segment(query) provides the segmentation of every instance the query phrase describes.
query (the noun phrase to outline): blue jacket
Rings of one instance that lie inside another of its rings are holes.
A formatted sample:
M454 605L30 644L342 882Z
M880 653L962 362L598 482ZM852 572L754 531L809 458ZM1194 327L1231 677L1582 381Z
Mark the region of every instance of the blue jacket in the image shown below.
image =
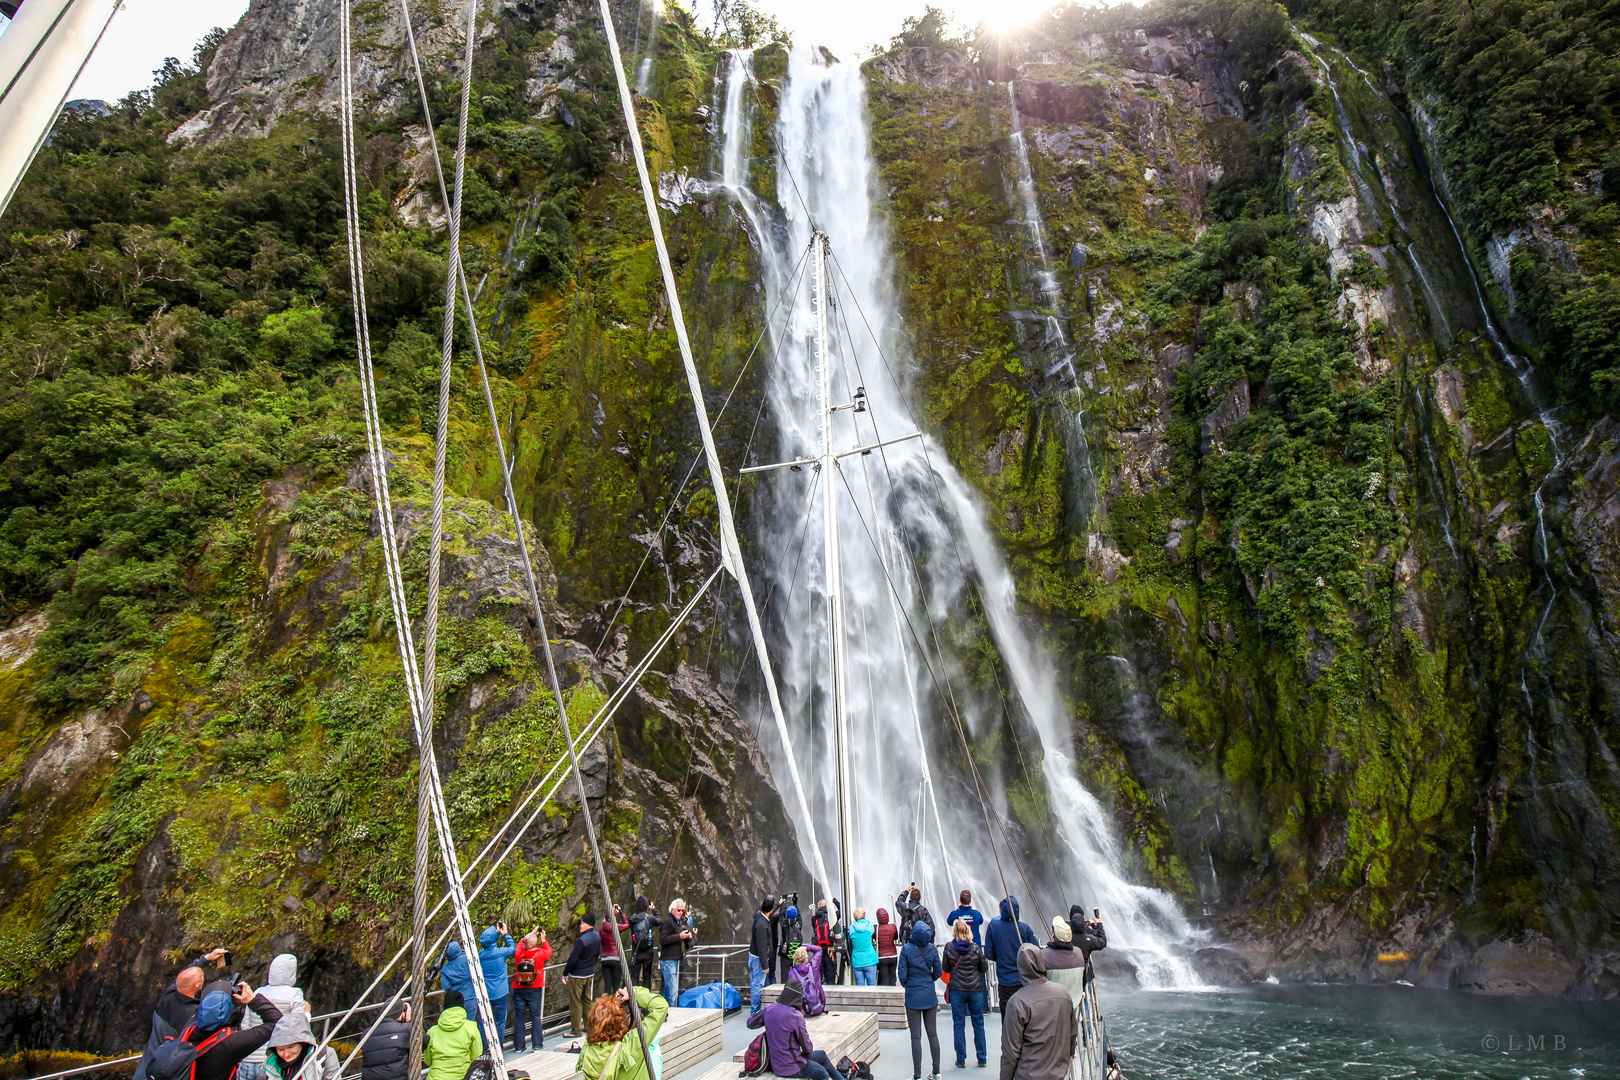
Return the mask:
M460 943L452 941L446 948L445 959L441 969L441 989L446 991L455 990L462 993L469 1002L474 1000L474 995L468 959L463 953Z
M503 936L492 925L482 932L479 939L480 948L479 959L490 1000L498 1000L507 996L510 988L510 978L506 961L515 954L515 942L510 934L504 935L504 946L497 945Z
M982 945L980 928L985 922L983 914L976 909L965 906L960 906L950 912L946 919L946 929L952 928L958 919L965 919L970 923L973 943Z
M850 945L850 962L852 967L859 968L876 966L879 959L875 942L875 932L873 924L864 917L854 921L850 927L848 938Z
M943 973L938 950L932 945L933 929L929 923L919 922L914 925L910 940L900 952L896 972L897 982L905 988L905 1006L909 1009L927 1009L939 1007L939 999L935 983Z
M1000 917L990 922L984 933L984 951L987 958L995 962L999 986L1020 987L1024 982L1018 971L1017 957L1020 946L1023 942L1040 947L1030 927L1018 919L1019 907L1015 897L1009 896L1000 902Z

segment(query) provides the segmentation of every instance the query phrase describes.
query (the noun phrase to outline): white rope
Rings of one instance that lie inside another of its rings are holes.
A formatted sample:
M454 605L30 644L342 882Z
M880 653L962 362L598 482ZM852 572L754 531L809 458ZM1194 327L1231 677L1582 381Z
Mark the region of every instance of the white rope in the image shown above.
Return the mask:
M754 641L756 652L812 855L813 871L824 885L833 885L826 869L770 662L764 634L736 536L730 501L707 414L699 375L684 322L679 295L660 221L655 192L646 162L634 108L608 0L598 0L611 56L631 148L637 168L664 284L710 473L711 485L717 502L722 558L738 584Z
M374 496L382 523L386 572L413 723L419 746L420 772L450 890L453 914L466 951L479 1014L487 1032L498 1034L477 954L477 940L469 915L432 743L432 714L423 679L417 670L393 524L370 355L369 329L363 292L363 259L359 218L353 110L351 11L350 0L340 0L340 60L339 64L345 208L353 302L357 313L356 332L369 451L372 459ZM467 60L464 81L470 86L470 63L477 8L476 2L469 6ZM443 485L436 485L434 513L436 542L437 524L442 518ZM507 1080L498 1042L492 1055L497 1080Z

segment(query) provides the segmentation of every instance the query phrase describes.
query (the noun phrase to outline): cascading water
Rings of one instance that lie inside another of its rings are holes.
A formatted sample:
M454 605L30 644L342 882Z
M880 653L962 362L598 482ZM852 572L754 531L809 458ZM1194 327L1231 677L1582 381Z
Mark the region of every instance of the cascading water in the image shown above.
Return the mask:
M1446 253L1463 267L1477 312L1491 345L1513 373L1545 431L1554 465L1533 492L1536 546L1539 550L1539 566L1547 595L1524 652L1520 672L1520 688L1529 714L1534 714L1534 701L1529 687L1531 662L1539 664L1545 659L1544 630L1560 595L1552 570L1552 554L1549 547L1543 490L1564 460L1564 428L1537 385L1535 368L1522 356L1512 351L1494 318L1478 274L1432 167L1426 170L1429 194L1445 221L1455 250ZM1354 70L1370 92L1394 114L1398 111L1367 73L1340 51L1307 34L1299 33L1334 100L1342 140L1365 204L1371 209L1379 205L1368 192L1363 175L1368 166L1355 139L1332 68L1315 51L1327 51ZM1432 304L1436 307L1416 242L1409 242L1406 252ZM1408 238L1414 236L1392 199L1384 202ZM1550 684L1543 696L1551 713L1558 714L1560 707ZM1433 446L1428 448L1433 469ZM1446 540L1451 543L1448 525Z
M1043 310L1044 340L1039 347L1046 361L1043 365L1048 379L1064 373L1068 381L1061 410L1071 486L1071 527L1088 534L1096 496L1096 484L1085 426L1082 388L1075 365L1076 353L1063 326L1064 307L1057 277L1048 250L1043 217L1040 212L1013 80L1007 83L1011 127L1010 142L1014 150L1016 176L1011 183L1032 254L1040 266L1033 276Z
M854 902L871 909L887 902L915 871L930 905L945 904L964 886L981 899L1012 890L1032 906L1021 871L1034 872L1036 897L1100 908L1116 946L1131 953L1144 985L1194 985L1197 977L1170 946L1194 936L1172 896L1125 880L1121 845L1109 826L1109 813L1076 777L1070 721L1051 665L1017 612L1015 587L974 494L927 436L850 458L829 478L809 470L773 473L763 496L761 550L773 553L774 620L780 645L775 659L822 835L837 835L827 609L819 543L791 553L804 515L820 520L820 498L839 497L855 804ZM906 351L890 283L885 229L873 210L874 167L868 151L864 82L854 65L825 64L820 52L795 48L779 101L775 206L756 197L749 184L753 100L747 54L735 53L728 65L721 185L736 199L763 265L768 311L783 308L770 327L772 350L767 392L783 460L816 455L821 432L809 290L795 283L814 231L830 238L839 343L832 355L839 401L864 384L869 409L836 412L835 444L840 450L909 433L910 404L887 360ZM1041 749L1040 762L1021 776L1005 776L979 765L993 806L985 811L966 776L936 777L938 799L925 781L924 765L955 757L959 739L944 700L954 697L969 743L1004 732L1003 704L944 685L961 670L929 626L960 627L976 590L994 646ZM1007 788L1017 781L1045 791L1051 820L1022 823L1053 836L1054 864L1017 866L985 813L1009 816Z
M643 0L637 19L635 40L633 44L633 54L636 58L633 67L635 92L644 97L650 93L658 33L664 16L662 0Z

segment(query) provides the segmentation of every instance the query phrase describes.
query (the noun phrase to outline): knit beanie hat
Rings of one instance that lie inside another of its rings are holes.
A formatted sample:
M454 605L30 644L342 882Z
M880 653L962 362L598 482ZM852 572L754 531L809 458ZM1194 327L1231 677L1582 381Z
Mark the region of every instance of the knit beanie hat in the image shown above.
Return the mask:
M1058 942L1071 942L1073 937L1072 927L1066 918L1059 916L1055 916L1052 921L1054 936Z

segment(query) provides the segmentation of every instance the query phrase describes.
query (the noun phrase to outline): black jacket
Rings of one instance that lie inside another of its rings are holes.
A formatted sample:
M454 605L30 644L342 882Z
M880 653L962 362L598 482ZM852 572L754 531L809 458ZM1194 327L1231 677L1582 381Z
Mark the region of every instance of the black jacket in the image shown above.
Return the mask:
M595 976L601 955L601 940L599 932L593 929L581 934L574 944L567 960L563 973L565 978L590 978Z
M260 994L256 994L247 1006L263 1023L246 1030L238 1030L209 1049L196 1059L193 1080L229 1080L242 1060L269 1041L277 1023L283 1015L276 1005ZM195 1032L190 1039L194 1043L201 1043L207 1036Z
M660 926L659 940L660 946L660 961L681 960L685 952L686 942L680 936L682 930L686 928L685 924L671 913L666 915Z
M411 1024L392 1019L385 1019L378 1024L376 1029L363 1045L362 1058L361 1080L406 1080L409 1055Z
M769 914L762 910L756 910L754 915L750 946L750 954L756 957L763 966L769 966L773 951L777 917L774 907Z
M949 989L953 992L959 991L968 993L986 990L986 974L990 965L981 947L969 941L967 950L958 949L958 943L954 939L941 949L943 971L950 974Z
M1072 905L1069 914L1074 946L1081 949L1085 958L1089 963L1090 953L1107 949L1106 932L1101 922L1088 923L1083 908L1078 905Z

